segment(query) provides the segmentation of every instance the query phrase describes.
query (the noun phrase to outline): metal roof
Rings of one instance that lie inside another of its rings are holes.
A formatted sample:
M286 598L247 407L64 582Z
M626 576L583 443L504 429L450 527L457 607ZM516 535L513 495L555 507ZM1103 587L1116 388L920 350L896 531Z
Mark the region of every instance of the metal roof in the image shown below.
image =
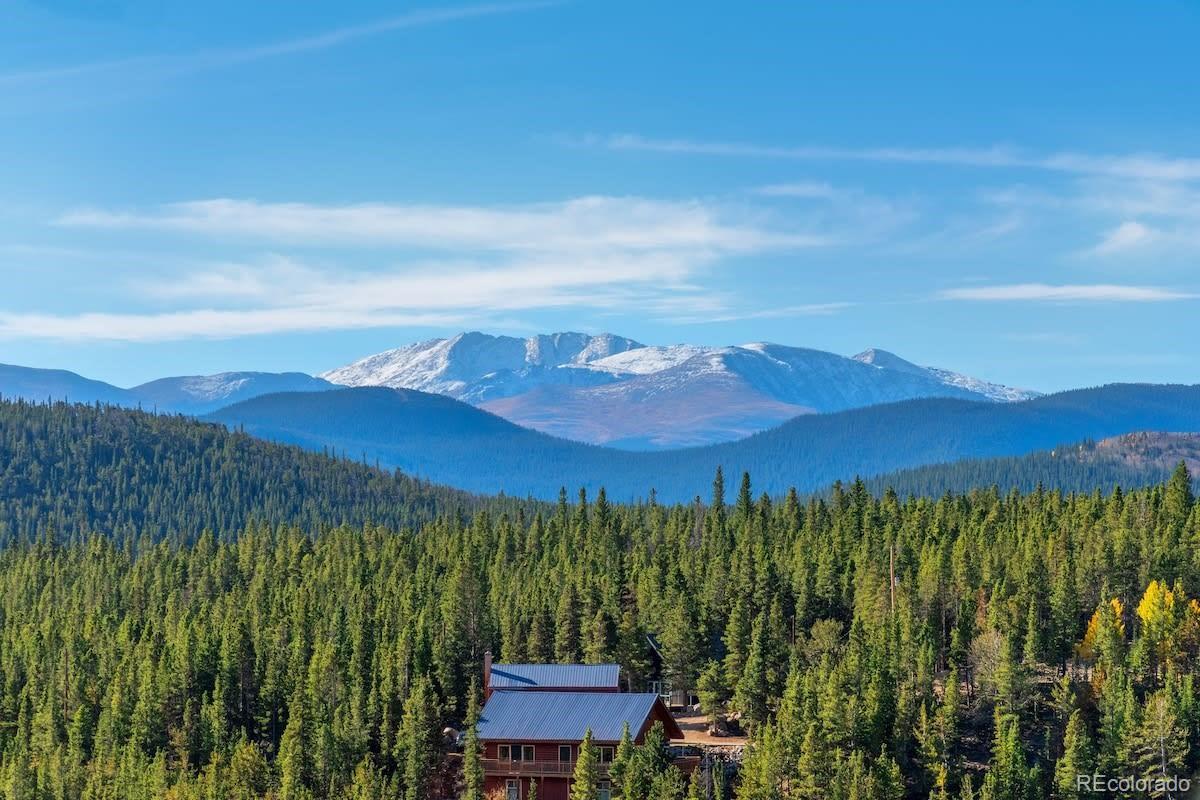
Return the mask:
M537 688L560 689L595 689L604 688L615 689L619 687L619 665L613 664L590 665L572 664L494 664L491 669L490 688L495 689L530 689Z
M564 742L581 741L589 728L592 732L593 739L600 742L618 742L621 738L625 723L629 724L632 735L636 737L659 700L658 695L584 692L543 692L497 691L492 694L482 712L478 727L478 736L484 740L508 740L522 742Z

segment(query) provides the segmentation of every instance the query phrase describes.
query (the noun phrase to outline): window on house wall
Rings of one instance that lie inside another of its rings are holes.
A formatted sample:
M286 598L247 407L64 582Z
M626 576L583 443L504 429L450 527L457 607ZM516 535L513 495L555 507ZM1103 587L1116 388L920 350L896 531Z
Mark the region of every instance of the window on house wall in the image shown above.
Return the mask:
M531 745L524 745L522 749L524 761L531 762L535 761L535 748Z
M570 762L572 759L572 747L569 745L561 745L559 748L559 762Z
M503 761L504 760L510 760L510 749L509 745L502 744L498 746L498 759Z
M598 789L597 800L612 800L612 793L610 781L598 781Z
M614 758L614 748L602 746L598 748L598 754L599 762L603 764L608 764L612 762Z
M510 779L506 781L506 800L520 800L520 781L517 779Z

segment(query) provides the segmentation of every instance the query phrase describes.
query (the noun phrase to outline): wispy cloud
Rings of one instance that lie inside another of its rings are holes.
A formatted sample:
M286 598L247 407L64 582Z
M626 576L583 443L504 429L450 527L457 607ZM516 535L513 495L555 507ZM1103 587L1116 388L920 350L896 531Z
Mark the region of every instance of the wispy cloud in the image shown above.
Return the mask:
M343 206L263 203L225 199L174 204L141 211L82 210L61 217L60 225L103 230L152 231L203 237L206 242L302 251L318 249L313 261L277 254L237 263L217 263L143 277L129 287L151 310L121 314L44 315L0 313L0 337L98 339L141 341L348 328L379 327L492 318L497 314L561 308L604 309L674 320L684 317L729 318L738 301L713 292L703 279L726 259L823 246L831 240L820 232L801 232L795 218L784 224L762 211L704 201L661 201L632 197L585 197L560 202L507 207L374 204ZM365 250L377 265L369 269L342 266L360 260L350 254ZM793 308L788 313L833 313L832 304Z
M856 306L854 302L828 302L824 303L798 304L772 308L748 310L733 310L707 315L691 315L678 317L672 321L686 324L698 324L763 319L783 319L814 316L823 317L838 314Z
M362 24L342 27L306 36L238 48L217 49L184 54L164 54L137 56L84 63L46 67L0 73L0 85L38 84L99 74L149 70L167 74L182 74L233 66L240 64L308 52L328 49L395 31L481 17L527 12L563 4L557 0L534 1L527 2L494 3L442 8L418 9L399 15Z
M592 196L556 203L506 208L381 204L333 206L220 199L173 204L144 213L89 209L69 213L58 220L60 225L97 228L160 230L298 244L399 245L440 249L544 252L602 248L627 250L696 249L729 252L828 245L827 236L811 233L772 230L752 220L737 220L733 214L701 202L664 202L632 197Z
M764 185L753 190L755 194L767 197L775 197L809 199L832 199L842 195L841 191L827 182L811 181L800 181L787 183Z
M1095 255L1108 255L1126 251L1149 244L1157 238L1157 232L1142 223L1135 221L1125 221L1105 234L1101 242L1090 251Z
M628 133L606 136L589 136L579 140L582 144L615 150L730 157L783 159L802 161L850 161L987 168L1019 168L1077 174L1169 181L1185 181L1200 180L1200 158L1174 157L1157 154L1090 154L1077 152L1035 153L1016 148L999 146L983 148L959 147L920 148L904 147L851 148L810 145L789 146L682 139L656 139Z
M1081 302L1159 302L1184 300L1196 298L1196 294L1188 293L1162 287L1107 284L1079 284L1053 285L1041 283L1024 283L1020 284L957 288L940 291L937 297L948 300L983 301Z
M224 339L271 333L291 333L378 327L432 325L461 325L469 317L461 314L434 313L370 312L324 308L269 308L265 309L203 309L141 314L133 313L86 313L74 315L28 314L0 312L0 339L34 339L89 342L99 341L158 342L203 338Z
M443 263L396 267L375 273L317 269L288 261L272 260L263 265L224 265L141 286L141 295L156 303L183 304L184 308L121 313L44 314L0 312L0 339L100 340L142 342L199 338L224 339L257 334L418 325L460 325L492 319L503 313L552 308L619 306L627 311L651 309L668 298L682 309L691 300L699 310L710 306L706 293L685 281L699 265L689 258L667 254L641 254L609 258L598 256L567 261L530 259L508 264Z

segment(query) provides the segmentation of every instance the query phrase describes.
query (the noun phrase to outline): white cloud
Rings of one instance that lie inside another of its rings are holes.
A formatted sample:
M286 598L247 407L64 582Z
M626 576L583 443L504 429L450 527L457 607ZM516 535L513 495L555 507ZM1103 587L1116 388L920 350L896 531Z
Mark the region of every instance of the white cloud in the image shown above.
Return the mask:
M1095 155L1073 152L1038 154L1010 147L973 148L953 147L930 148L890 147L859 148L816 146L785 146L735 142L719 142L682 139L654 139L632 134L620 134L604 137L588 136L581 143L616 150L641 151L664 153L809 161L854 161L989 168L1021 168L1075 174L1167 181L1185 181L1200 180L1200 158L1173 157L1155 154Z
M148 212L121 212L90 208L69 213L58 219L59 224L76 227L159 230L296 244L383 245L462 251L566 252L583 249L636 250L684 249L740 252L825 245L829 237L810 233L772 230L750 219L735 220L732 213L698 201L668 202L632 197L587 196L562 202L506 208L387 204L324 206L296 203L262 203L250 200L218 199L171 204Z
M1107 284L1057 285L1038 283L959 288L945 290L937 294L939 298L949 300L986 301L1084 302L1158 302L1191 299L1198 295L1160 287Z
M273 260L263 265L217 265L167 280L145 283L140 289L151 300L221 302L239 307L210 307L122 313L87 313L62 315L0 313L0 338L135 341L166 341L193 338L223 338L272 333L418 325L459 325L494 318L497 313L568 307L658 311L661 304L706 311L713 307L712 298L686 281L701 264L692 258L664 252L611 257L600 255L562 260L533 258L505 264L441 263L399 267L376 273L313 269L290 261Z
M410 313L318 308L270 308L266 309L203 309L142 314L130 313L87 313L75 315L0 313L0 339L38 339L76 341L158 342L200 338L221 339L268 333L287 333L390 326L461 325L469 317L459 314L433 313Z
M1125 221L1105 234L1101 242L1090 251L1095 255L1106 255L1126 251L1146 245L1154 241L1157 237L1157 232L1142 223L1135 221Z
M51 315L0 313L0 337L99 339L139 341L413 324L491 318L496 314L555 308L618 311L674 319L690 315L721 319L738 303L705 285L707 275L726 259L828 245L836 237L813 231L834 226L818 212L782 221L777 213L708 201L662 201L633 197L588 196L560 202L504 207L385 204L320 205L223 199L178 203L138 211L79 210L60 217L59 225L100 230L152 231L202 237L206 245L269 246L271 250L319 248L315 261L276 254L243 262L179 266L169 274L160 266L127 283L149 308L121 314ZM832 313L834 306L812 305L790 313ZM361 250L369 250L371 267L353 266Z

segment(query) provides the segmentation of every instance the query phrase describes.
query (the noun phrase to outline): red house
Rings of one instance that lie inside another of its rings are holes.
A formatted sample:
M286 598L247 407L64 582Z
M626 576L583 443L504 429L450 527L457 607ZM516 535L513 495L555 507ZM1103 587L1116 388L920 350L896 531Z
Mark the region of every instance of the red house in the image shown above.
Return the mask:
M669 739L683 739L683 733L657 694L623 694L618 687L619 668L615 665L491 665L490 658L485 666L485 691L488 698L479 720L478 731L483 753L486 793L501 792L505 800L524 800L529 794L530 782L536 780L539 800L567 800L579 747L587 731L591 729L602 777L597 800L611 800L611 790L604 778L627 723L636 743L641 743L655 722L662 722Z

